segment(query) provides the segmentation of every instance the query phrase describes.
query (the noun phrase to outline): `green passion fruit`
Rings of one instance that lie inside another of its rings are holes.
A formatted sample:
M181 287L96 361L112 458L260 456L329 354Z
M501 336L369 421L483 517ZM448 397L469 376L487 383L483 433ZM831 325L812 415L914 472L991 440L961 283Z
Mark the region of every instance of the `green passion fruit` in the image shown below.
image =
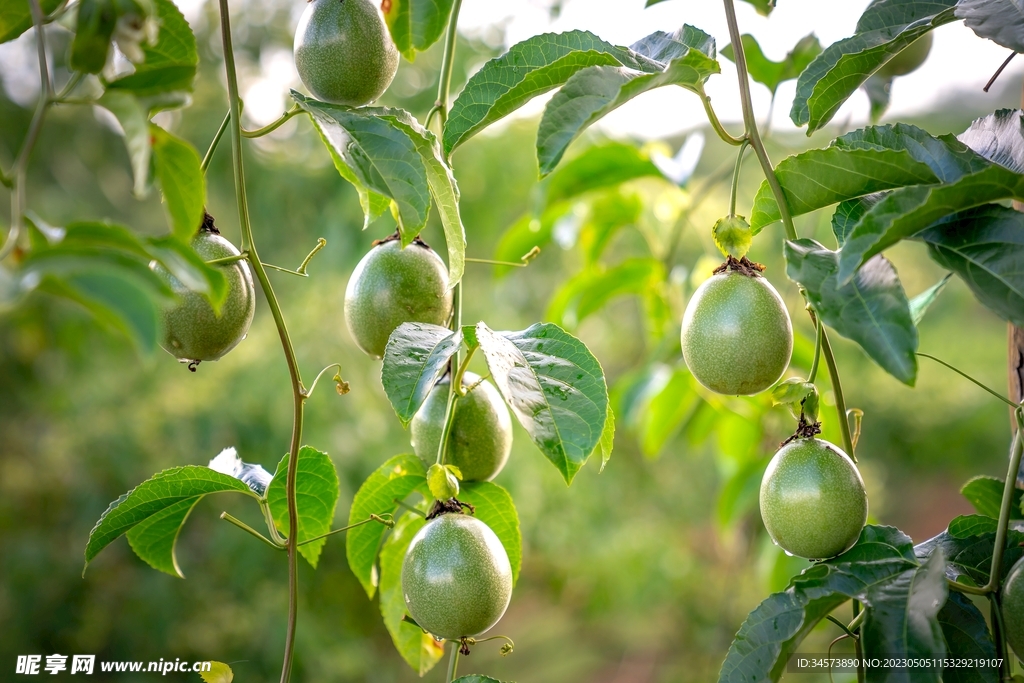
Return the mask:
M302 14L295 33L293 50L296 68L303 83L314 97L323 101L357 107L365 105L379 98L392 82L398 68L399 53L391 37L378 4L367 0L311 0Z
M512 426L510 414L499 393L490 382L481 380L477 375L468 372L463 375L463 387L474 387L465 395L458 398L455 404L455 413L444 462L459 467L463 481L485 481L493 479L506 464L512 446ZM450 380L444 379L433 388L411 422L411 442L415 453L427 463L435 462L443 429L449 391Z
M454 513L443 515L427 522L411 541L402 567L401 582L405 601L412 619L426 631L437 637L452 640L480 635L494 626L503 615L509 605L512 589L512 572L507 554L499 539L488 526L476 518L463 514Z
M929 32L916 40L879 68L875 73L880 77L888 79L909 74L919 68L927 58L933 43L933 35Z
M1005 581L1002 591L1001 607L1003 616L1006 638L1014 652L1020 660L1024 662L1024 559L1020 559L1012 568Z
M181 361L189 363L192 370L201 361L216 361L237 345L245 337L254 316L255 304L255 291L252 277L248 264L241 260L218 266L227 279L228 291L218 316L204 296L191 290L161 266L155 264L152 269L168 282L177 297L176 303L164 311L164 331L161 346ZM212 226L212 219L208 219L201 230L193 238L191 244L196 253L206 261L240 255L239 251Z
M859 472L849 456L836 446L821 439L800 437L783 446L771 460L764 475L760 491L760 510L765 526L773 540L790 554L809 559L827 559L843 553L855 544L867 520L868 504L864 484Z
M793 343L792 325L784 303L775 288L763 277L729 270L714 275L699 286L688 303L682 322L681 341L683 357L692 374L705 387L718 393L732 395L752 395L769 388L782 376L789 364Z
M440 257L429 247L417 241L403 249L399 240L389 240L377 245L358 263L349 280L345 294L345 319L350 332L360 348L375 358L382 358L390 335L402 322L417 322L446 325L452 313L452 294L449 288L448 271Z

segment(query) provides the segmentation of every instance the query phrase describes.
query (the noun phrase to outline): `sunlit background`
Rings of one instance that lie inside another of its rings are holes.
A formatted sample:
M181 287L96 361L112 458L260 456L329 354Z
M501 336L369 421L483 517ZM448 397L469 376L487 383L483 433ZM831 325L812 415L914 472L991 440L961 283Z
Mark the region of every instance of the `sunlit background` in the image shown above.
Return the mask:
M209 498L197 506L179 540L178 556L187 580L174 579L144 566L121 540L100 555L82 579L82 552L90 528L109 502L163 467L205 463L226 446L272 470L288 444L291 399L276 332L262 298L248 339L227 357L193 375L162 352L147 358L71 304L36 294L0 316L0 673L6 681L17 654L94 653L102 659L213 659L232 663L238 681L276 681L284 638L286 565L282 557L217 518L222 509L257 524L253 511L231 497ZM699 421L672 423L656 439L621 414L615 453L604 474L588 464L569 489L517 426L512 461L497 480L515 495L524 536L524 567L508 613L496 630L515 639L516 653L502 659L497 646L476 648L460 669L524 683L668 683L713 681L733 635L749 610L804 566L771 546L757 517L755 484L775 446L793 426L787 414L758 400L710 403ZM274 275L305 374L339 361L354 391L344 398L323 390L310 401L304 441L331 453L342 481L339 523L360 481L384 460L410 446L379 385L379 364L357 351L343 324L342 295L349 273L372 241L394 230L386 217L362 233L358 202L303 117L246 147L249 194L261 255L293 268L321 235L329 244L312 262L309 280ZM859 450L875 521L898 526L921 542L968 508L956 491L974 473L1000 475L1009 438L1006 409L935 365L922 366L916 390L904 387L872 365L855 345L835 341L850 405L866 411ZM652 179L627 189L644 202L644 217L621 231L604 258L610 263L641 252L688 211L678 249L670 255L672 316L678 320L699 259L714 254L709 227L726 210L728 185L709 181L732 163L732 153L707 132L698 100L680 89L646 95L610 116L570 150L573 155L612 137L670 157L688 140L697 171L684 189ZM167 230L158 196L134 199L128 158L115 123L91 107L61 107L49 119L34 158L28 193L31 211L55 226L77 218L111 219L152 235ZM416 681L396 653L376 609L346 567L343 537L329 541L316 572L302 565L296 681ZM728 43L719 3L673 0L643 10L643 0L572 0L562 4L465 0L454 87L508 45L539 32L584 28L621 45L690 22ZM935 133L960 132L975 117L1019 102L1024 61L1013 62L989 94L981 89L1007 53L956 23L938 29L930 58L920 70L895 82L888 120L907 119ZM542 99L464 146L454 157L471 256L491 257L506 229L536 207L538 183L533 145ZM583 267L576 242L589 199L569 211L557 238L531 266L499 277L486 265L469 266L465 319L514 330L548 316L553 291ZM300 88L291 58L292 31L305 3L254 0L232 3L245 115L251 125L265 124L285 110L289 88ZM954 362L998 389L1005 385L1005 326L954 280L921 325L921 348ZM160 122L204 151L226 110L216 8L203 0L178 2L199 38L201 65L192 107L160 116ZM619 406L651 355L641 301L627 295L573 329L602 360ZM812 30L825 45L850 34L866 2L783 1L767 20L739 2L740 25L776 60ZM8 168L23 136L37 92L33 37L0 46L0 165ZM867 99L858 92L826 130L807 140L787 119L794 83L779 88L767 146L775 160L867 123ZM435 98L440 45L405 63L385 100L423 117ZM799 337L796 370L806 361L810 331L796 287L784 279L780 228L764 231L752 252L789 303ZM209 207L227 237L239 241L230 166L222 148L209 170ZM943 276L920 245L902 244L890 253L911 297ZM727 126L740 120L734 71L725 59L707 89ZM827 212L798 219L799 233L832 245ZM746 212L761 177L755 163L746 163L740 191L741 213ZM54 26L47 34L60 78L70 35ZM669 373L684 373L677 347L664 350L657 363ZM822 626L805 649L821 651L836 634ZM754 85L755 109L762 118L769 110L769 91ZM9 195L0 191L0 226L6 226ZM442 244L441 231L432 221L426 241ZM826 405L826 435L836 432Z

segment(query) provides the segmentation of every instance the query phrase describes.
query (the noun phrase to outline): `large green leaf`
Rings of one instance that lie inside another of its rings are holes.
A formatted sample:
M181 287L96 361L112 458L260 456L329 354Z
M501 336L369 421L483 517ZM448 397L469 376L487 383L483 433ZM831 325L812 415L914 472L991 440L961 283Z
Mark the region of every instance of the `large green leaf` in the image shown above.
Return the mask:
M880 67L916 40L934 28L955 20L953 12L957 0L879 0L870 4L860 19L853 36L834 43L821 52L800 75L790 117L796 125L808 124L808 134L827 124L847 99Z
M367 519L372 514L392 513L399 507L397 502L404 499L418 487L425 483L426 471L424 464L417 456L410 454L394 456L384 463L365 480L354 497L350 511L348 524L352 524ZM346 554L350 568L367 592L368 597L372 598L378 584L378 575L375 568L376 559L386 528L379 524L367 524L347 531Z
M669 58L662 71L647 73L621 66L599 65L585 68L572 75L546 106L538 131L537 148L540 172L543 177L555 169L570 144L587 128L612 111L645 92L664 86L675 85L697 92L711 75L721 72L715 57L715 45L713 37L694 27L686 25L670 36L656 33L633 46L634 51L657 60Z
M976 119L957 139L985 159L1019 173L1024 173L1024 111L1017 109L1000 109L991 114Z
M984 616L966 595L950 590L947 601L939 613L938 619L945 640L948 658L963 662L985 659L991 660L997 657L995 645ZM955 667L947 667L943 672L943 683L998 683L999 675L997 667Z
M915 326L919 325L930 307L933 304L952 276L952 273L947 273L941 280L934 285L910 300L909 305L912 319Z
M423 51L435 43L445 31L454 0L391 0L382 4L386 22L396 46L408 60L413 61L417 51Z
M143 46L144 60L136 65L133 73L114 80L107 85L108 89L130 91L138 95L152 95L177 91L192 92L199 58L195 36L184 17L172 0L151 0L155 8L160 30L155 45Z
M474 506L474 516L487 525L500 540L508 556L512 571L513 585L517 581L521 567L522 553L522 542L518 514L511 496L502 486L489 482L466 482L461 485L459 500Z
M401 572L407 549L413 537L426 523L424 516L408 513L400 518L380 550L380 610L383 620L396 648L404 660L421 676L431 670L444 655L444 641L435 641L433 637L405 619L408 613L401 584Z
M889 189L912 186L954 182L968 174L983 170L990 165L962 142L951 136L934 137L919 128L906 124L866 127L839 137L824 150L811 150L785 159L778 165L777 173L793 215L799 215L839 202ZM767 225L779 219L778 207L770 187L764 181L756 195L751 216L751 226L755 233Z
M867 526L855 547L835 559L814 565L792 580L786 591L772 595L751 613L734 640L722 668L719 680L723 683L779 680L791 655L814 626L833 610L851 598L862 601L867 613L860 632L865 653L897 653L909 657L941 657L946 649L937 616L946 599L946 587L941 550L919 562L910 538L891 527ZM867 669L867 680L873 683L904 681L918 683L939 682L941 670L918 668L911 670Z
M220 492L237 492L259 497L245 483L233 477L216 471L208 467L190 465L166 470L155 475L113 502L101 516L90 533L85 552L86 567L101 550L119 537L155 515L162 514L176 505L178 515L185 500L195 502L204 495Z
M1017 2L992 2L985 0L958 0L955 10L956 18L961 20L979 36L993 41L1016 52L1024 52L1024 8Z
M967 482L961 489L961 494L969 501L979 514L997 520L1000 516L1004 487L1004 481L994 477L978 476ZM1011 519L1015 520L1024 519L1024 511L1021 506L1024 502L1024 491L1015 488L1011 510Z
M128 151L134 178L134 194L138 197L143 197L148 189L151 158L152 153L150 125L148 115L138 98L129 93L115 90L105 92L97 102L113 114L121 125L126 147Z
M206 199L205 179L197 151L188 143L156 126L151 124L150 129L155 175L160 184L165 205L174 235L184 241L188 241L198 230L203 218Z
M434 135L418 123L415 118L402 109L372 109L374 114L389 121L408 135L419 153L425 169L428 185L443 227L448 254L449 283L453 287L460 282L464 273L465 261L466 237L459 210L459 193L456 181L451 169L442 156L440 148Z
M97 74L102 71L107 62L112 37L117 23L119 11L113 0L82 0L77 7L75 31L69 57L69 64L74 70L90 74Z
M549 206L574 198L587 192L619 185L625 182L645 177L664 177L662 173L646 153L632 145L616 142L611 142L593 146L562 166L547 178L545 202Z
M308 542L308 540L328 533L331 529L339 494L339 482L334 464L328 455L308 446L303 446L298 453L295 485L298 551L315 569L326 538ZM266 499L276 526L283 535L290 536L286 483L289 457L287 453L279 463L275 474L266 491Z
M385 350L381 374L383 388L403 425L408 425L437 381L447 368L449 360L457 353L462 344L462 335L460 331L454 332L445 327L424 323L402 323L391 335Z
M0 43L7 42L16 38L33 26L29 0L5 0L0 6ZM61 0L41 0L40 5L43 13L48 14L52 12L61 4Z
M781 83L798 77L802 72L822 50L821 46L816 36L812 33L800 39L780 63L766 58L755 37L749 34L742 35L741 39L749 75L754 80L766 86L774 94ZM722 49L721 55L735 62L734 50L731 44Z
M849 283L840 286L837 277L839 255L809 238L786 242L784 250L787 262L787 276L804 287L808 299L823 322L844 336L855 341L884 369L902 382L912 386L916 377L917 365L915 352L918 344L917 331L912 319L909 304L895 269L884 256L878 255L863 266Z
M492 123L508 115L533 98L560 86L579 70L596 65L628 67L639 71L654 72L662 70L659 64L626 48L613 45L586 31L571 31L566 33L537 35L514 45L504 54L488 62L471 77L453 105L444 129L443 140L445 152L449 154L467 139Z
M978 520L960 519L947 530L923 543L915 547L915 554L922 559L940 552L947 560L946 575L948 579L982 586L989 580L996 535L995 530L974 533L982 527ZM1024 555L1024 524L1013 522L1007 537L1004 553L1002 574L1006 575L1010 570Z
M582 342L555 325L542 322L520 332L495 333L482 322L476 325L476 336L487 362L493 381L519 421L545 456L555 465L569 484L599 444L607 415L608 395L603 371L598 361Z
M147 518L129 530L126 535L128 541L133 551L153 568L173 576L184 577L176 559L175 546L180 531L192 510L199 501L200 496L180 501Z
M1024 325L1024 214L1000 205L990 204L948 216L915 236L927 244L934 261L959 275L980 301L999 316L1017 325Z
M320 102L292 91L292 96L301 107L308 112L340 169L339 160L356 179L366 217L370 220L378 205L374 195L386 197L394 201L397 206L403 244L408 244L425 226L430 206L430 180L419 149L411 137L390 120L373 114L373 110L365 111ZM350 179L343 171L343 177Z

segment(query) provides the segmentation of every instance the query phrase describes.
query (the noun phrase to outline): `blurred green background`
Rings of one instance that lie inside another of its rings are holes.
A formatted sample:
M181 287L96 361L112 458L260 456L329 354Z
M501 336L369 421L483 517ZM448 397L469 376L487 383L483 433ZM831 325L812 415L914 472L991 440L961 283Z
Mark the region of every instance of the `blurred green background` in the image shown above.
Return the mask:
M0 677L9 681L17 654L94 653L100 660L212 659L231 663L238 681L276 680L284 637L287 574L284 558L217 518L222 509L257 524L254 510L230 496L208 498L197 507L178 541L178 556L187 581L150 570L120 540L100 556L82 579L82 553L90 528L110 501L162 468L204 463L228 445L272 471L288 444L291 398L276 331L262 299L248 339L224 359L192 375L165 353L144 357L73 304L34 293L0 316ZM771 546L756 514L756 483L793 420L761 399L705 402L695 414L644 426L644 402L620 421L614 456L603 474L591 462L569 489L518 428L511 462L497 480L515 496L523 531L525 565L509 611L496 630L515 639L516 652L502 659L495 644L479 645L459 669L522 682L654 683L714 680L733 635L749 610L804 566ZM348 274L373 241L394 230L387 217L364 231L355 192L340 179L307 120L296 118L272 136L246 147L248 186L255 232L263 259L294 268L321 235L329 244L311 263L309 280L273 274L306 377L337 361L353 392L343 398L324 388L309 401L303 441L331 454L341 476L340 523L360 482L386 458L410 448L379 384L380 365L358 352L343 325L342 298ZM833 335L849 405L865 411L859 451L875 521L899 526L919 542L942 530L950 518L968 510L957 488L974 473L1002 476L1009 431L1006 408L938 366L923 364L916 390L901 385L871 364L858 347ZM50 116L34 158L29 193L31 210L53 226L77 219L109 219L153 235L167 230L158 195L133 199L128 158L119 135L88 107L63 107ZM329 541L316 572L302 563L296 681L416 681L394 650L378 614L346 566L342 536ZM727 208L728 186L704 181L732 163L732 152L710 137L695 176L683 190L651 179L626 189L645 201L644 218L617 233L603 260L611 266L681 226L679 248L666 258L671 274L660 294L677 322L699 258L713 253L709 227ZM467 144L454 158L471 257L491 257L504 231L536 205L535 120L505 124ZM468 266L464 319L515 330L544 318L553 292L583 265L570 233L550 243L532 265L497 278L489 265ZM953 280L921 325L921 346L1000 389L1005 385L1005 326ZM677 346L652 350L642 301L628 296L617 299L574 329L601 359L621 406L650 365L685 378ZM160 121L204 151L226 108L213 14L196 21L202 64L193 106ZM234 20L244 78L257 72L263 55L290 49L290 15L257 3ZM1006 79L1001 96L951 93L947 105L917 123L933 133L960 132L976 116L1016 103L1022 84ZM386 101L423 116L433 102L440 51L437 46L412 64L404 62ZM777 224L756 241L751 257L768 265L767 273L789 303L806 358L810 326L781 260L781 230ZM225 144L209 168L209 207L226 237L239 242L231 173ZM911 297L943 276L920 245L904 244L890 253ZM0 98L0 163L8 168L32 113L2 94ZM454 89L501 44L499 35L468 38L460 44ZM773 136L768 143L773 159L829 140L824 134L811 138ZM827 213L798 220L799 232L833 246ZM739 192L744 213L761 175L749 158ZM823 651L837 629L821 627L801 651ZM60 65L67 36L54 28L50 38ZM424 237L439 247L442 233L433 223ZM9 216L8 193L0 192L0 221ZM834 416L826 406L826 434L835 434ZM653 450L639 443L657 431ZM601 141L593 135L573 152ZM670 154L682 139L664 141Z

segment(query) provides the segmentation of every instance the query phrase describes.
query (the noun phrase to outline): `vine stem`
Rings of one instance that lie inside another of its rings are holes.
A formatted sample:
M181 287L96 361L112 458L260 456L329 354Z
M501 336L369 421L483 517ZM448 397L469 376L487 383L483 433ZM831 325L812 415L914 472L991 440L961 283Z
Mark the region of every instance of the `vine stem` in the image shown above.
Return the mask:
M733 171L730 192L730 202L729 217L732 218L736 216L736 205L738 188L740 173L745 151L749 143L748 139L744 138L738 149Z
M814 354L812 363L807 381L813 384L815 381L820 362L823 328L820 318L815 318L815 324L816 330Z
M29 128L11 173L11 180L14 186L11 204L11 223L7 236L0 249L0 262L14 250L20 236L26 204L26 187L28 162L42 128L47 110L53 98L53 89L48 70L44 29L44 17L39 0L29 0L36 37L40 82L40 93Z
M451 641L451 653L448 666L447 679L448 683L451 683L456 680L457 672L457 666L459 657L460 643L457 641Z
M299 445L301 441L305 395L295 352L280 306L267 273L258 255L254 241L247 206L242 151L242 130L240 120L240 102L232 42L228 4L228 0L219 0L221 34L228 90L231 125L232 159L238 215L242 238L241 251L249 251L249 260L263 291L277 328L288 369L293 397L293 419L286 484L289 530L287 545L289 582L289 601L285 648L280 682L287 683L290 679L293 656L298 603L297 530L298 526L295 491Z
M787 239L797 239L797 235L788 204L761 139L754 114L750 91L744 51L736 17L735 9L733 0L723 0L729 29L731 43L733 48L741 98L746 138L754 150L762 167L764 174L776 200L781 218L785 228Z

